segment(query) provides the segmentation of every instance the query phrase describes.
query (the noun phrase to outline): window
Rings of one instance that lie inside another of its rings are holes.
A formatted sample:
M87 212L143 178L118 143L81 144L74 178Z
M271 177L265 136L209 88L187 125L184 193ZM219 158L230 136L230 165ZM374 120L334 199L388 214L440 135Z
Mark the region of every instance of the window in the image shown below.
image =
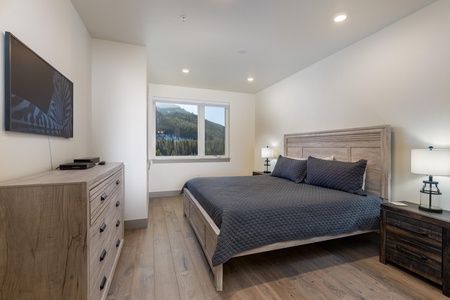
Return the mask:
M154 156L154 161L179 161L183 159L193 160L198 159L221 159L228 158L228 125L229 104L211 102L189 101L178 99L153 98L154 116Z

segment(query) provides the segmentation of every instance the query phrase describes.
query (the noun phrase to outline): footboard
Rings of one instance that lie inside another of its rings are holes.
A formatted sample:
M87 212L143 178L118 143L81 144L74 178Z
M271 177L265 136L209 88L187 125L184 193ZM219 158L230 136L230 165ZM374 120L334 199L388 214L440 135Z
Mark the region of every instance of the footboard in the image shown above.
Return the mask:
M223 265L213 266L212 259L217 243L218 237L220 230L206 212L188 190L184 188L184 213L188 219L196 235L205 255L214 275L214 281L217 292L223 290Z

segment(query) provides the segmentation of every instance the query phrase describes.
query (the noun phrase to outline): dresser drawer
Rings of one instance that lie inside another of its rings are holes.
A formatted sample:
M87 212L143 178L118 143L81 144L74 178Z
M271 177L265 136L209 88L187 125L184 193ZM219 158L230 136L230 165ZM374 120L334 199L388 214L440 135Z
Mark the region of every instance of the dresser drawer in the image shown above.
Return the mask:
M394 213L386 212L386 238L385 253L386 259L395 263L427 278L439 284L442 284L442 228L432 224L409 218Z
M109 282L114 263L120 253L121 245L123 241L123 209L122 205L115 205L120 199L120 194L115 193L111 196L111 200L107 205L100 216L91 228L90 251L90 272L92 280L90 283L90 295L92 299L102 299L104 291ZM100 231L100 227L104 225L102 233Z
M111 257L116 257L119 253L119 249L121 249L124 237L124 225L122 221L123 219L122 212L124 211L120 210L118 210L116 214L115 221L116 219L115 227L111 238L110 247ZM116 222L120 220L120 223Z
M101 265L99 262L98 266L94 266L94 268L99 268L99 272L97 276L93 276L90 285L90 299L102 299L106 298L104 294L107 289L108 291L107 287L110 283L112 274L112 268L115 260L115 256L111 255L110 256L108 252L108 255L102 263Z
M109 202L111 202L111 198L112 194L119 190L123 190L123 179L122 170L120 170L101 183L90 190L90 202L91 224L95 222L99 216L103 211Z
M108 204L103 212L91 227L90 230L90 251L89 255L91 261L96 261L105 246L111 244L117 230L116 227L122 228L123 224L122 207L116 207L115 203L117 202L119 198L117 193L111 196L112 201ZM117 226L117 222L119 222L119 226Z

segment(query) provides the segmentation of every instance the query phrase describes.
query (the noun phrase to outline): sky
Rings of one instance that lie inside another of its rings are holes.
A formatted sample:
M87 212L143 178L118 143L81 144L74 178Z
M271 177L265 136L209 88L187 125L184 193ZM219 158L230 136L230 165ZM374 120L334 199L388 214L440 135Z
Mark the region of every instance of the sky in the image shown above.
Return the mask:
M224 108L221 107L207 106L205 108L205 118L208 120L220 125L225 126L225 117ZM184 109L189 112L191 112L195 114L197 114L197 106L195 105L186 105L178 104L178 106Z

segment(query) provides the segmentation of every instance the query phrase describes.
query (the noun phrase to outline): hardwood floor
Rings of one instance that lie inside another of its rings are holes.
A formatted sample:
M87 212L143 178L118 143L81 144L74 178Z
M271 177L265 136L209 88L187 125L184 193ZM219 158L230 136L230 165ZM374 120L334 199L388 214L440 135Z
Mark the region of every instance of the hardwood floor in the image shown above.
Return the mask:
M190 226L183 214L182 197L152 198L149 205L149 228L125 231L125 243L109 292L108 299L208 299L381 299L450 299L442 295L440 287L393 265L380 263L378 259L378 235L374 233L313 244L232 259L224 265L224 291L216 292L213 286L212 274Z

